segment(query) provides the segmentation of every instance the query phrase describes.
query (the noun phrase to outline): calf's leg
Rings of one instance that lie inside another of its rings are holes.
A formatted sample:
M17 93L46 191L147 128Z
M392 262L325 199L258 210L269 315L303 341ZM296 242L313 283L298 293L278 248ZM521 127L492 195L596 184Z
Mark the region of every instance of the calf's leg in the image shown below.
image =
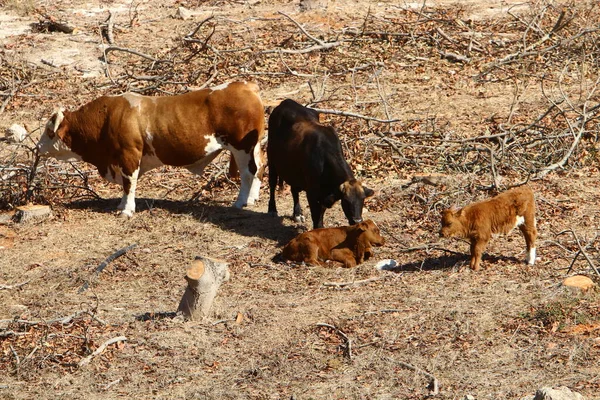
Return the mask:
M528 265L534 265L536 257L536 244L537 232L536 225L535 216L531 215L525 217L525 223L519 227L524 236L526 243L527 252L526 261Z
M357 261L353 252L350 249L344 248L342 249L332 249L330 255L332 260L342 262L345 268L352 268L357 265Z
M475 271L479 271L483 253L487 244L488 240L480 238L471 238L471 244L470 249L471 253L470 268Z

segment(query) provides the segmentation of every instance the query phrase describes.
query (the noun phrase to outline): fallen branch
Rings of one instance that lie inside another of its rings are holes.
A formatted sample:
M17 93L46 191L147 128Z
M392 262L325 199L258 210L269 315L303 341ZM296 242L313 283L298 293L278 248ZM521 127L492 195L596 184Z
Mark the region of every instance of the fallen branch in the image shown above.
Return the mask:
M351 341L345 333L338 328L332 325L324 323L316 323L316 326L321 327L325 327L330 329L337 333L344 341L345 343L344 351L344 355L350 360L352 360L352 343Z
M408 363L390 358L388 360L410 370L423 375L430 379L429 389L431 390L431 395L435 396L439 394L439 382L435 376L427 372Z
M105 259L96 269L91 279L85 282L79 290L78 293L81 293L88 289L91 281L95 280L98 276L106 267L111 262L125 254L128 251L136 247L138 244L133 244L117 251Z
M127 341L127 338L124 336L119 336L108 340L101 345L91 354L81 360L78 364L79 367L83 367L91 362L92 358L103 352L108 346L114 343L122 341Z
M375 277L362 280L353 281L345 282L325 282L324 281L323 286L332 287L342 287L354 285L364 284L380 280L384 278L384 276L378 276L380 277Z

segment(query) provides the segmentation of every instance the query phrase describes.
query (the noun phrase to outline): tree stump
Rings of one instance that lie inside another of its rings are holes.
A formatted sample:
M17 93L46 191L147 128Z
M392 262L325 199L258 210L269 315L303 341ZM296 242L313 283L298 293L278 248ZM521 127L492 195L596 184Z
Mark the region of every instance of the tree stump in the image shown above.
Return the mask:
M24 223L34 221L39 221L46 218L50 217L52 214L50 206L44 205L38 205L28 204L30 205L21 206L17 207L14 215L13 220L18 223Z
M188 284L178 307L178 312L181 312L186 319L195 320L199 320L208 315L214 299L221 284L229 279L229 273L228 264L221 260L201 256L197 256L188 268L185 278Z

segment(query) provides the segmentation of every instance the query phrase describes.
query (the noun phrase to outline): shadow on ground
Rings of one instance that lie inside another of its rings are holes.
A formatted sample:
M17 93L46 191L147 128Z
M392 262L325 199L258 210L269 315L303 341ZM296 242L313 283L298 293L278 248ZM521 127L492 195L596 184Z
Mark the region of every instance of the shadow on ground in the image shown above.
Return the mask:
M150 199L146 198L137 198L136 203L136 214L155 209L161 209L173 214L186 214L191 215L199 221L212 223L224 230L231 231L244 236L253 237L260 237L276 241L280 247L285 244L299 233L295 226L286 226L282 223L285 217L273 217L263 212L259 212L246 208L240 210L231 206L232 203L183 201ZM120 199L100 200L94 199L73 202L65 205L71 209L78 209L107 214L114 218L118 218L116 212Z

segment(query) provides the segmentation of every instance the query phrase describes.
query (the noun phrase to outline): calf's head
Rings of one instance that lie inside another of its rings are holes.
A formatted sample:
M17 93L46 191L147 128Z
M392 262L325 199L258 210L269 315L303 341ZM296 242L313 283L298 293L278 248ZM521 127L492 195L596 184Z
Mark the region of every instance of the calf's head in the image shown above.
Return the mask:
M464 229L464 225L463 216L462 210L459 210L453 207L449 209L442 211L442 218L441 225L440 236L448 238L448 237L463 236Z
M362 185L359 181L352 179L341 184L339 188L341 195L341 204L345 215L350 225L353 225L362 222L362 211L365 199L374 195L374 191ZM335 200L332 197L332 200L329 204L326 202L325 206L330 208Z
M356 226L358 231L361 232L361 236L368 241L371 245L380 246L385 245L385 239L381 236L380 231L377 225L371 220L367 220L359 223Z
M70 161L80 160L82 158L69 148L70 138L67 138L68 130L67 122L64 119L63 108L55 111L46 123L44 132L43 132L37 145L40 154L56 158L56 159Z

